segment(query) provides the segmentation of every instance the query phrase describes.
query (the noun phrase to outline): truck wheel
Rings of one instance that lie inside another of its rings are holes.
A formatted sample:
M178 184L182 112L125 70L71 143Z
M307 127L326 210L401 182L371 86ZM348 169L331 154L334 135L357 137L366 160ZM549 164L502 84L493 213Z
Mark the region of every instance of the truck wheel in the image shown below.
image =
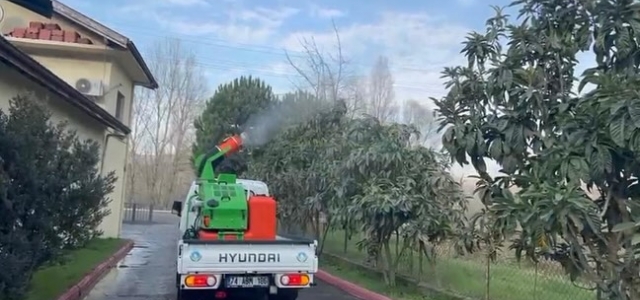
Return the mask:
M277 294L273 295L269 295L269 300L296 300L298 297L298 289L279 289Z

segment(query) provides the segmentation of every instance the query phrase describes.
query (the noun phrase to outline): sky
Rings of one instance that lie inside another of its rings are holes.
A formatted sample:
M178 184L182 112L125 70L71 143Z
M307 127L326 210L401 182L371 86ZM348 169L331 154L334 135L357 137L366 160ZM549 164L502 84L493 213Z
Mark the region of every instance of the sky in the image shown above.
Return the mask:
M366 75L379 55L388 56L395 81L395 91L397 100L416 99L428 105L428 98L442 96L445 91L441 84L440 73L443 67L464 63L459 53L465 34L473 30L483 30L485 20L494 14L489 5L507 5L507 0L480 1L476 0L431 1L405 0L386 1L380 0L361 1L317 0L113 0L108 1L64 0L61 1L132 39L143 53L157 41L167 37L178 38L197 55L198 63L205 71L212 89L240 75L255 75L272 85L276 94L290 91L301 80L287 62L286 52L295 60L302 57L300 40L313 38L324 51L332 51L337 47L332 25L332 19L337 26L345 55L353 72Z
M198 65L203 68L212 91L218 86L242 75L253 75L265 80L279 94L292 90L301 79L287 62L286 52L296 61L303 57L300 40L313 38L321 50L335 53L336 40L331 21L336 24L342 44L343 51L353 73L367 75L378 56L388 57L395 82L396 101L414 99L432 108L430 97L440 98L446 92L439 74L444 67L464 64L465 60L460 53L465 35L472 31L484 31L486 19L495 15L490 5L507 6L511 0L454 0L450 1L386 0L296 0L112 0L108 1L62 0L61 1L133 40L143 53L151 48L154 43L168 37L180 39L184 45L196 54ZM454 167L454 172L465 175L474 173L471 168ZM499 168L491 162L488 167L494 175Z

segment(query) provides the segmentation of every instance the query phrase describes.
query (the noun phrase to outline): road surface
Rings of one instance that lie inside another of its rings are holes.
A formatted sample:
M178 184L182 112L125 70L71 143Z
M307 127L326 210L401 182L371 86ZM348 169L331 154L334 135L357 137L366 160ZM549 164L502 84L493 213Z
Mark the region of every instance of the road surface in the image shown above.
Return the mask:
M123 237L134 240L135 246L125 259L100 282L84 300L176 300L175 279L175 272L178 218L176 216L165 213L159 213L154 215L155 224L124 224L122 233ZM357 300L338 290L321 282L316 286L300 294L299 300Z

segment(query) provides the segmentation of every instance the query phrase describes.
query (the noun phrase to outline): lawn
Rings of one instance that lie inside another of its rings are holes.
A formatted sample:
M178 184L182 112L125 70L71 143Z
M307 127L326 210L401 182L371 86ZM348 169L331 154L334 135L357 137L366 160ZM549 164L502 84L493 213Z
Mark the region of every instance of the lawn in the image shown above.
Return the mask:
M65 258L65 263L60 265L47 266L37 271L32 280L28 300L48 300L55 299L62 294L69 288L77 283L95 267L104 261L124 245L125 241L118 239L96 239L89 242L87 247L69 252Z
M429 298L424 295L414 287L401 285L394 288L385 287L383 280L375 274L363 272L353 267L337 261L333 261L327 258L323 258L321 264L321 269L331 274L339 277L370 290L387 296L395 300L441 300L439 299Z
M509 262L499 262L491 265L490 297L494 300L582 300L595 299L595 294L581 287L577 287L570 282L561 274L552 274L536 271L530 267L525 267ZM415 277L419 277L421 281L445 290L454 291L459 294L475 298L483 298L486 286L486 263L482 260L474 260L448 257L440 255L434 268L429 267L427 262L423 262L423 273L418 275L418 254L414 252L414 258L406 258L400 268L402 273ZM357 238L348 242L347 253L343 251L344 232L332 232L327 235L324 251L330 254L338 255L359 262L364 261L365 255L356 248Z

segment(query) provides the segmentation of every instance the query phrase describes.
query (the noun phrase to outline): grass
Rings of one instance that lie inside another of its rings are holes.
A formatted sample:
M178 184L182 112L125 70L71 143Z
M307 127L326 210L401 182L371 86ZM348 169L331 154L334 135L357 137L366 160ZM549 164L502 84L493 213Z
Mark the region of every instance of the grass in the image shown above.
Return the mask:
M375 274L364 272L352 266L347 265L338 261L334 261L324 256L322 260L321 268L331 274L368 289L377 293L385 295L394 300L441 300L439 299L429 298L421 293L415 286L401 285L394 288L386 287L381 277Z
M595 299L595 294L590 291L573 285L566 277L561 274L552 275L527 267L520 266L511 262L499 262L491 265L490 295L492 300L576 300ZM399 268L401 273L415 277L419 277L421 281L445 290L453 291L459 294L474 298L483 298L486 286L486 262L480 258L476 260L457 258L451 256L441 255L437 258L435 267L431 268L425 260L422 267L422 274L418 271L420 267L417 253L412 253L404 259ZM363 262L366 255L358 250L355 244L358 240L354 239L348 242L346 254L343 250L344 232L332 232L327 235L324 251L331 254L338 255L359 262Z
M69 288L77 283L94 268L116 252L126 241L119 239L94 239L88 243L86 247L72 251L68 253L64 264L49 266L43 268L37 271L32 279L30 290L27 300L48 300L55 299L62 294Z

